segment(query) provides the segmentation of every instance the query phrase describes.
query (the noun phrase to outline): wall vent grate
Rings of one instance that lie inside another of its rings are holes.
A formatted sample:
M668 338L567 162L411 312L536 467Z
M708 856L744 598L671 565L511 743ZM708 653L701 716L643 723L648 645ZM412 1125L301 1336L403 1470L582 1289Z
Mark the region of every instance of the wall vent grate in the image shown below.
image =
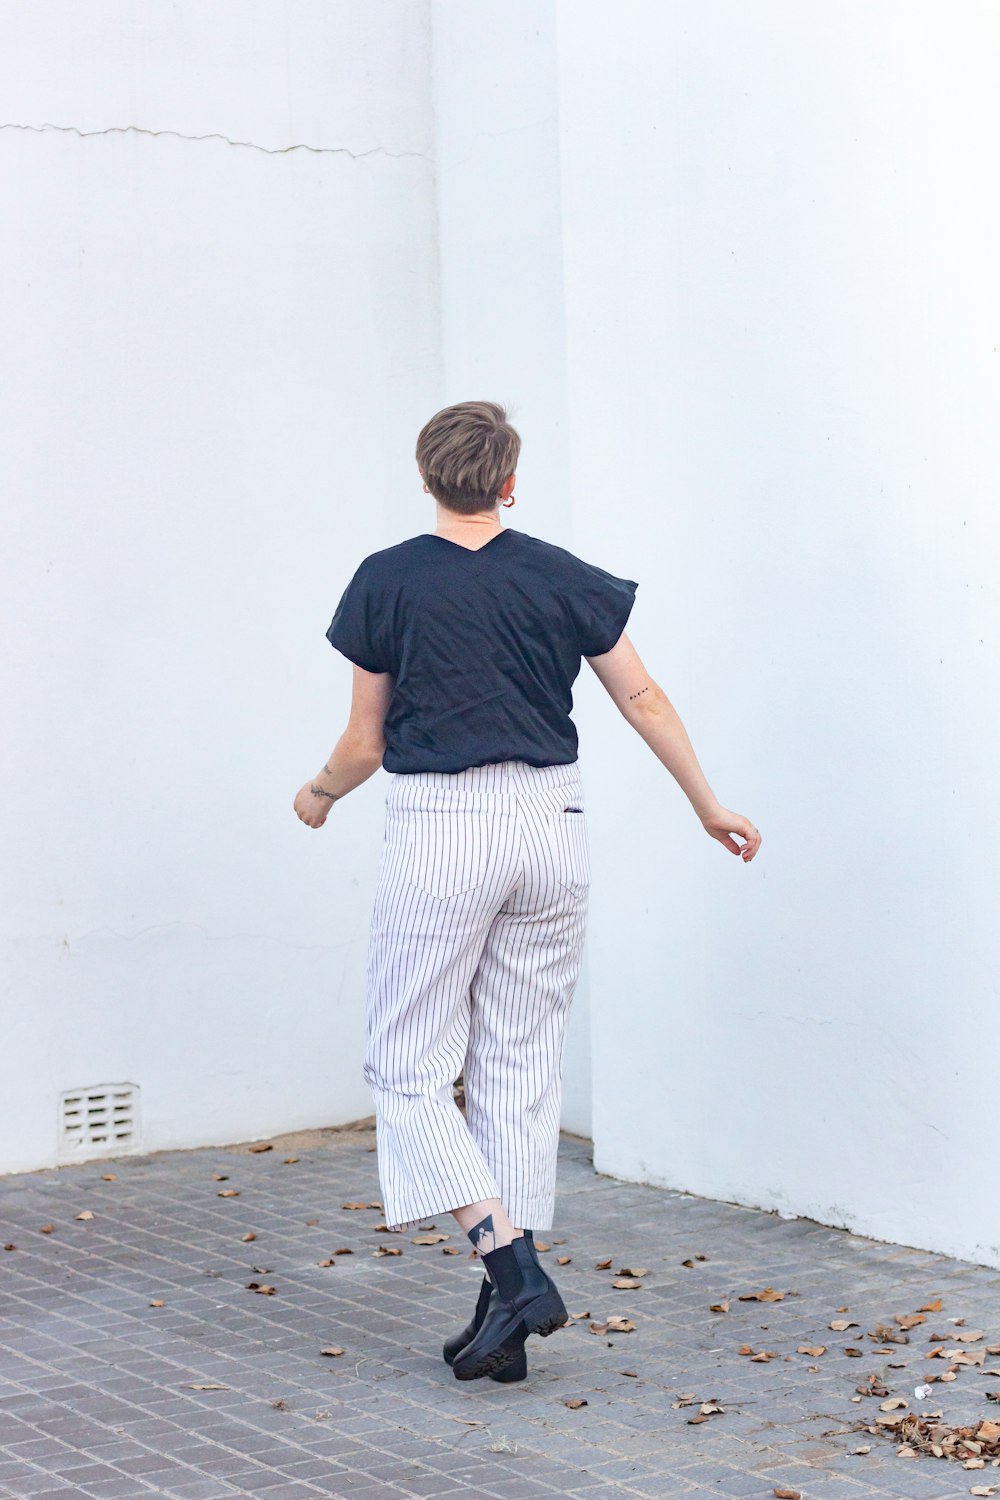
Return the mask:
M125 1083L95 1085L63 1092L60 1097L60 1155L65 1158L86 1155L113 1155L134 1150L139 1144L139 1090L137 1085Z

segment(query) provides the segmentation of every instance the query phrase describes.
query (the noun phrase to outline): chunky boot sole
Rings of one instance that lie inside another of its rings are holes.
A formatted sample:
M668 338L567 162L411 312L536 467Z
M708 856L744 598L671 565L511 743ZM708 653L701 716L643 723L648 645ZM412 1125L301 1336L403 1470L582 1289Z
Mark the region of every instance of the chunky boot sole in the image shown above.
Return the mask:
M520 1350L515 1350L512 1358L501 1367L497 1367L486 1372L490 1378L499 1383L512 1383L525 1379L528 1373L527 1357L522 1340ZM460 1351L454 1351L446 1350L444 1356L445 1362L452 1367Z
M460 1380L471 1380L499 1371L510 1365L523 1350L525 1340L532 1332L546 1337L568 1321L567 1309L558 1291L552 1287L519 1310L512 1305L506 1324L497 1330L495 1341L489 1347L466 1356L466 1350L456 1356L452 1365L454 1376Z

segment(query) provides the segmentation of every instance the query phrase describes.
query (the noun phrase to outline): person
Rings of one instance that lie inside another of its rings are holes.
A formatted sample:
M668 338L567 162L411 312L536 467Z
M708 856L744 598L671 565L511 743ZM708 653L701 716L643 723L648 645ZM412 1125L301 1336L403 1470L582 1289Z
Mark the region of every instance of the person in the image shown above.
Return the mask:
M547 1335L567 1321L566 1304L539 1259L533 1233L553 1224L564 1034L580 967L590 887L590 850L571 689L585 659L623 716L678 782L708 834L748 864L762 839L749 819L722 806L711 791L678 714L624 632L639 585L501 521L499 507L512 507L521 439L499 403L468 400L439 410L420 430L415 453L424 489L435 498L437 527L362 558L339 601L326 637L354 665L350 719L327 762L294 798L294 812L310 829L323 827L333 805L382 767L388 773L383 844L369 933L364 1074L373 1092L379 1177L387 1226L401 1231L447 1211L467 1234L486 1271L469 1325L446 1342L443 1353L457 1379L523 1379L529 1334ZM466 1113L456 1104L454 1084L463 1076Z

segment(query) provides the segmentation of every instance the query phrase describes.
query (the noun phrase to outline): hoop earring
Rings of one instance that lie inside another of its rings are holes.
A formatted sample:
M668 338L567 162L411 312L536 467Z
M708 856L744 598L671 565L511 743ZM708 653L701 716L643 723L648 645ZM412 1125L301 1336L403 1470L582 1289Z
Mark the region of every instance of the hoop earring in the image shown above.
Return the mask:
M515 502L515 498L513 493L508 500L500 502L506 508L512 506Z

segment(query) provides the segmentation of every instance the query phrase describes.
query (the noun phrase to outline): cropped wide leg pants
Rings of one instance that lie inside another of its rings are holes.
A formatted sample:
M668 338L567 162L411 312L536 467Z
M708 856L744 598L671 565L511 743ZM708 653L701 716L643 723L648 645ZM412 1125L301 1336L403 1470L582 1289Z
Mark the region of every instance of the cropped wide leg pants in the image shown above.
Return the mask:
M386 797L385 835L370 929L367 975L367 1041L364 1068L376 1109L378 1165L385 1221L390 1228L404 1228L463 1205L499 1197L516 1227L544 1229L552 1226L565 1027L580 968L590 883L589 843L579 762L539 767L513 759L455 772L393 773ZM466 1115L455 1104L453 1085L464 1074Z

